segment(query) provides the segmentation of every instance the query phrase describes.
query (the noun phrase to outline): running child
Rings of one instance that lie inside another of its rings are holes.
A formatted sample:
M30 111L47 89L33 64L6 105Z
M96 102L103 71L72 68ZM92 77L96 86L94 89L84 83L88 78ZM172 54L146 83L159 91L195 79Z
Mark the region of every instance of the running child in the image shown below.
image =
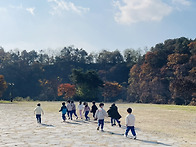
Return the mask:
M65 102L63 102L62 105L61 110L60 108L59 112L62 112L62 118L65 123L66 118L65 113L66 115L67 109L66 105L65 107Z
M76 113L76 107L73 100L72 102L71 100L72 111L72 115L73 113L76 117L77 120L78 118L78 117Z
M36 108L34 110L34 114L36 114L37 123L40 123L41 125L41 114L44 114L42 107L41 109L41 105L42 104L38 103Z
M85 104L84 111L85 116L86 120L86 121L90 120L90 116L89 118L88 116L90 110L90 106L89 108L88 103L83 103Z
M93 104L91 109L91 113L93 113L93 117L95 118L95 114L98 108L97 107L95 104L95 101L93 101L92 104Z
M98 120L98 127L97 129L98 131L101 125L101 131L103 131L104 125L104 119L107 115L106 111L103 109L104 105L105 104L101 103L99 104L100 108L96 111L95 118L99 119Z
M136 135L134 126L135 124L135 117L132 113L131 115L132 111L132 109L130 108L127 109L128 115L126 116L125 123L127 128L126 129L125 135L123 136L127 137L130 130L131 130L133 137L133 139L136 139Z
M78 106L78 110L80 115L81 120L82 118L82 111L84 107L84 104L83 106L82 101L80 101Z
M71 119L72 121L72 107L69 99L67 102L68 103L67 106L68 113L67 114L70 120Z
M120 128L121 126L119 119L121 118L121 115L119 114L117 106L116 107L115 103L113 103L107 112L109 117L111 117L111 125L113 126L117 124L114 122L117 122Z

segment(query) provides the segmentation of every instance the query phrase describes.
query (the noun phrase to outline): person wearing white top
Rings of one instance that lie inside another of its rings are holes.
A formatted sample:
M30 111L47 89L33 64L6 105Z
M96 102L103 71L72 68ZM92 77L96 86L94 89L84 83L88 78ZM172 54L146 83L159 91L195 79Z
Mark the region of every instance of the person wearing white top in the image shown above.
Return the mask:
M37 123L40 123L41 125L41 114L44 114L42 107L41 109L41 105L42 104L38 103L36 108L34 110L34 114L36 114Z
M135 117L132 113L131 115L132 111L132 109L130 108L127 109L128 115L126 116L125 123L127 128L126 129L125 136L126 138L128 134L131 129L132 134L134 139L136 139L136 135L134 126L135 124Z
M68 118L72 120L72 106L70 100L68 100L67 103L68 103L67 106L68 114L67 112Z
M99 104L100 108L96 111L95 116L95 118L98 119L98 126L97 130L99 130L100 125L101 127L101 131L103 131L104 123L104 119L107 115L106 111L103 109L104 105L105 104L101 103Z
M84 108L84 106L80 100L78 107L78 109L80 116L81 120L82 118L82 111Z

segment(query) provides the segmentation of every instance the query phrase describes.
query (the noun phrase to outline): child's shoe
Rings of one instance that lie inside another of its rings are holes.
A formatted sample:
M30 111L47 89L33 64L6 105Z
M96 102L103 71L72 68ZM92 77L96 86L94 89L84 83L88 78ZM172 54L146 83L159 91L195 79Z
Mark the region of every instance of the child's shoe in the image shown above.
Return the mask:
M127 138L127 136L128 135L124 134L124 137Z
M99 127L96 129L99 130Z
M134 141L136 138L136 136L133 136Z
M119 122L119 127L121 127L121 124Z

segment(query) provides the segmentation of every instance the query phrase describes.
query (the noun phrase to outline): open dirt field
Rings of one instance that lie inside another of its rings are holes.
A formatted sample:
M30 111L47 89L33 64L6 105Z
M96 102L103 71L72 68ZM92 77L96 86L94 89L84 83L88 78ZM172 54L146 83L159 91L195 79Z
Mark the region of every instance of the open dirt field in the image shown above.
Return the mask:
M106 119L104 130L106 132L100 132L96 130L97 126L97 123L91 119L91 121L77 120L68 120L66 123L62 122L61 115L58 111L61 106L61 102L40 102L45 113L42 117L42 125L37 124L33 111L36 105L36 102L22 102L24 103L6 104L0 104L0 147L9 146L22 146L20 147L33 146L39 147L46 146L76 146L74 147L83 146L87 147L90 146L117 146L138 147L169 146L196 147L196 107L160 105L140 104L117 104L119 111L122 116L121 120L122 124L121 129L117 126L112 127L109 122L109 118ZM126 109L129 107L133 108L133 113L136 118L136 125L137 141L130 138L124 138L123 134L125 131L124 121L126 114ZM104 108L107 110L111 104L106 104ZM75 105L78 105L77 101ZM91 113L90 116L92 118Z

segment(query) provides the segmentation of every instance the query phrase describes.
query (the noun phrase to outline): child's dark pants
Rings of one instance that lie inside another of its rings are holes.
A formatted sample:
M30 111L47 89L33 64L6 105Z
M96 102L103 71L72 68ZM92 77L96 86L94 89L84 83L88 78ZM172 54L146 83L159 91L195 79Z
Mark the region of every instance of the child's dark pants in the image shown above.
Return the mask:
M93 112L93 118L95 118L95 113L97 112Z
M62 118L65 122L66 119L65 114L62 114Z
M104 119L100 120L98 120L98 126L99 128L101 124L101 128L103 131L104 123Z
M73 114L77 117L78 117L76 113L76 110L72 110L72 114Z
M131 130L131 131L133 135L133 136L137 136L136 135L135 131L134 126L127 126L127 128L125 134L127 136L129 131Z
M112 118L111 119L111 123L112 125L116 123L115 122L116 120L119 125L120 123L120 121L118 119Z
M37 122L37 123L41 123L41 114L36 114Z
M85 115L86 120L88 120L90 118L88 117L89 111L87 111L86 110Z
M68 116L72 121L72 111L68 111Z

